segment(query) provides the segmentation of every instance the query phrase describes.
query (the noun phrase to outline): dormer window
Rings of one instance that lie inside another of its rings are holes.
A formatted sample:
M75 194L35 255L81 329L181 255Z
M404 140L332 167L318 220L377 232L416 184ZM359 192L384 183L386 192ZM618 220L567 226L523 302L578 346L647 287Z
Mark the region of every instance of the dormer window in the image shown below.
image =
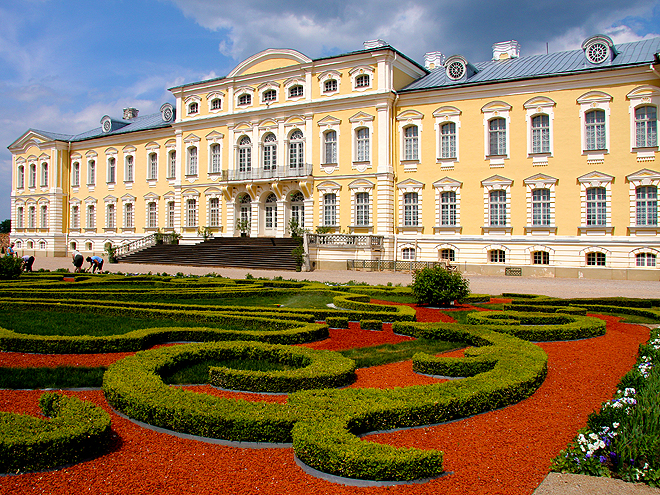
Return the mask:
M582 48L588 61L594 64L600 64L612 59L614 54L614 46L611 38L603 35L597 35L589 38L582 44Z
M303 86L301 85L294 85L296 86L292 86L289 90L289 97L291 98L302 97L303 95Z
M466 68L462 61L456 60L449 64L446 69L447 77L453 80L457 80L462 78L466 72Z
M265 103L269 103L275 101L277 98L277 93L275 90L271 89L263 92L262 97L262 101Z
M241 106L246 106L251 105L251 95L246 93L241 95L240 95L238 99L238 105Z
M368 87L370 84L370 76L367 74L364 74L357 76L355 80L355 84L356 88L361 88Z
M189 115L197 114L199 111L199 106L197 102L194 102L189 105L188 110Z
M338 88L337 81L338 80L332 79L325 81L324 86L324 91L325 93L336 92Z
M475 67L468 63L468 61L461 55L452 55L445 60L445 70L446 76L449 80L454 81L463 80L470 77L477 72Z
M211 101L211 110L220 110L221 108L221 100L220 98L216 98Z

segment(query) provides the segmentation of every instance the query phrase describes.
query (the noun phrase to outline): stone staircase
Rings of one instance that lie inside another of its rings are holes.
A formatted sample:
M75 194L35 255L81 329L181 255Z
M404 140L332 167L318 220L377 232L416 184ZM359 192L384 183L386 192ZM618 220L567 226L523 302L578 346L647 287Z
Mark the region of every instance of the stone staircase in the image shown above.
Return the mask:
M156 244L117 258L118 263L137 263L225 267L277 270L297 270L297 265L291 253L299 245L297 241L291 238L284 238L262 237L257 238L245 237L218 237L193 245L165 244Z

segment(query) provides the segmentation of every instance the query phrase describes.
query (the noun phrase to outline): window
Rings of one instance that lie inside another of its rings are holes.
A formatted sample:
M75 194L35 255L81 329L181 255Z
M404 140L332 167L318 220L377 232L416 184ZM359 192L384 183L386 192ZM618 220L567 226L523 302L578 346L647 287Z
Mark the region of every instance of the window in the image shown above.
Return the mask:
M174 150L169 152L169 159L168 174L168 178L175 178L176 176L176 151Z
M149 166L148 173L148 180L157 180L158 174L158 162L156 153L150 153L148 159Z
M587 220L586 222L587 226L604 226L607 224L606 209L607 204L606 197L606 188L596 187L587 189L586 193L587 201Z
M337 225L336 196L336 194L332 193L328 193L323 196L323 203L324 207L323 214L323 226L333 226Z
M356 88L360 88L369 87L370 83L370 76L367 74L364 74L357 76L355 80L355 84Z
M356 157L358 162L366 162L370 161L370 149L369 128L361 128L356 131L357 150Z
M72 230L73 229L79 229L80 227L80 213L79 206L74 204L71 208L71 217L70 222Z
M71 179L73 188L74 187L78 187L80 184L80 166L79 162L74 162L72 166L72 177Z
M95 162L96 161L92 160L88 162L88 179L87 184L90 185L95 185L95 171L96 173L95 166Z
M251 170L251 155L252 147L250 138L248 136L244 136L240 138L239 143L238 156L239 172L247 172Z
M158 224L157 219L157 206L155 202L149 202L147 205L147 228L157 228Z
M197 147L192 146L188 148L188 152L187 175L198 175L198 160Z
M419 212L418 197L418 193L414 192L404 194L404 226L419 226Z
M300 228L304 228L305 224L304 217L304 197L301 192L297 191L291 195L291 219L296 221Z
M327 131L324 135L324 148L325 152L324 155L325 159L324 164L332 164L337 163L337 135L336 131L332 131Z
M46 249L46 242L42 240L39 243L39 249L44 250Z
M657 109L653 106L643 106L635 109L635 117L636 147L655 147L658 145L657 136Z
M369 193L356 193L356 226L365 226L369 225Z
M298 168L302 169L304 162L304 146L303 135L300 130L296 130L290 135L289 150L289 167L293 169Z
M337 81L338 80L333 79L331 79L324 82L324 92L328 93L332 92L336 92L338 88Z
M221 99L217 98L216 98L211 101L211 110L220 110L221 108Z
M656 267L656 255L652 253L637 253L636 256L636 266L641 267L647 266L650 267Z
M199 106L197 102L194 102L190 104L188 108L188 112L190 115L197 114L199 111Z
M17 207L16 214L16 220L17 228L23 229L24 225L24 209L21 205L20 207Z
M601 150L606 149L606 138L605 115L605 110L593 110L585 113L585 128L586 150Z
M116 216L115 205L113 204L107 204L106 209L106 228L108 229L112 229L116 228Z
M657 190L657 186L644 186L636 188L636 226L658 226Z
M217 173L221 172L221 149L219 144L216 143L211 145L210 149L211 151L211 168L210 173Z
M262 97L262 101L266 103L269 103L276 100L277 98L277 93L275 90L271 89L263 92Z
M211 198L209 201L209 226L214 227L218 227L220 224L220 200L217 198Z
M304 92L303 87L302 85L294 85L296 86L292 86L289 90L289 97L291 98L302 97Z
M418 160L419 155L418 136L418 127L413 125L414 126L409 126L404 129L404 160Z
M37 173L36 168L36 164L30 164L29 169L29 187L32 188L36 187L36 180Z
M28 228L32 229L36 228L36 207L34 206L29 206L28 209Z
M489 195L489 214L490 212L489 220L491 226L506 226L506 191L502 190L492 190Z
M606 254L599 252L590 252L592 253L587 253L586 258L586 262L587 266L606 266Z
M496 118L489 121L489 156L502 156L506 155L506 120L503 118Z
M448 158L456 158L457 155L456 150L456 124L452 122L448 122L440 126L441 142L441 158L445 159Z
M534 251L532 254L532 260L533 264L538 265L549 265L549 253L545 251Z
M457 223L457 210L456 193L453 191L441 192L441 226L455 226Z
M251 197L246 194L241 197L239 204L240 204L239 217L240 222L249 224L251 221Z
M43 187L47 187L48 185L48 164L46 163L42 163L41 168L41 181L40 186Z
M175 224L175 202L171 201L167 203L167 228L173 229Z
M495 249L489 251L489 259L491 263L505 263L506 261L506 252L503 250Z
M403 248L402 251L402 259L405 260L409 260L414 261L416 257L416 253L414 248Z
M550 205L550 189L537 189L532 191L532 225L538 226L551 224Z
M48 228L48 206L46 205L41 205L40 210L40 226L43 230Z
M91 204L87 205L87 209L86 226L87 229L92 229L96 228L96 217L95 206Z
M116 181L116 162L115 158L112 157L108 159L108 163L107 182L110 183L115 183Z
M19 190L24 188L24 178L25 174L23 165L17 167L17 181L16 186Z
M127 228L132 228L134 227L134 223L133 221L134 217L134 213L133 204L131 203L126 203L124 207L124 227Z
M275 170L277 163L277 141L275 135L270 133L264 137L263 156L263 166L264 170Z
M453 249L441 249L440 252L440 260L448 262L454 262L455 260L455 250Z
M130 155L126 157L125 170L125 181L128 182L132 182L134 179L134 156Z
M193 227L197 226L197 203L196 199L188 199L186 202L186 227Z
M534 116L531 120L532 144L532 153L536 154L541 153L550 153L550 125L549 116L543 114Z
M239 95L238 101L238 105L241 106L247 106L251 105L251 95L246 93Z
M265 227L268 229L273 229L277 228L277 199L274 194L270 194L265 201Z

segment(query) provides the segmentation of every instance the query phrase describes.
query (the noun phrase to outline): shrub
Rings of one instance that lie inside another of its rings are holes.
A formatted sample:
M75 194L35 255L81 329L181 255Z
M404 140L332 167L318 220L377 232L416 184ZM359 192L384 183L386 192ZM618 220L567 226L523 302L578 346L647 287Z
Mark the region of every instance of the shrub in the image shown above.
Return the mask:
M5 280L18 278L22 272L22 258L10 256L4 256L0 258L0 278Z
M349 322L348 318L342 317L327 317L325 321L327 325L331 328L348 328L348 324Z
M361 329L366 330L375 330L379 331L383 329L383 322L380 320L374 320L362 319L364 320L360 320L360 325Z
M424 268L415 272L412 287L412 291L417 303L426 305L445 306L454 301L460 302L470 295L469 285L469 281L462 276L459 272L452 272L438 266L434 268Z

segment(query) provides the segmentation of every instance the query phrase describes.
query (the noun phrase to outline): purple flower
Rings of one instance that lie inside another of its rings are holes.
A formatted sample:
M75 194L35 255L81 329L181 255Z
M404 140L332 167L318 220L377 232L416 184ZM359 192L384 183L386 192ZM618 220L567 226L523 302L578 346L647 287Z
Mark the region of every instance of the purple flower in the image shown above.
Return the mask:
M606 457L601 455L599 458L599 459L601 463L605 463L607 459L606 458Z

